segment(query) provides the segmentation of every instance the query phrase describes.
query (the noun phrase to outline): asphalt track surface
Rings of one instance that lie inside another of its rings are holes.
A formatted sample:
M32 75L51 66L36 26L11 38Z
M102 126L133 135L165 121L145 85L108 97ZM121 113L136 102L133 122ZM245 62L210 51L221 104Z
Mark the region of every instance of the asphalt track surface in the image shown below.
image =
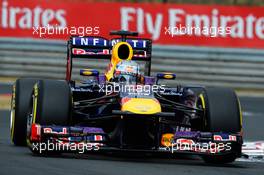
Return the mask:
M27 174L41 174L45 175L49 174L68 175L88 175L116 175L120 174L125 175L153 175L160 174L164 175L177 174L187 175L192 174L215 175L219 174L250 175L264 175L264 163L258 162L245 162L237 161L231 164L223 165L219 165L205 164L203 161L196 157L186 157L164 158L165 157L126 156L78 154L65 154L59 157L53 156L45 157L33 156L28 148L24 147L16 147L11 144L9 137L9 111L5 110L6 111L0 111L0 175ZM264 140L264 129L263 125L264 121L264 98L258 98L242 97L241 101L244 117L244 132L246 140ZM10 86L0 86L0 93L10 93L11 89Z

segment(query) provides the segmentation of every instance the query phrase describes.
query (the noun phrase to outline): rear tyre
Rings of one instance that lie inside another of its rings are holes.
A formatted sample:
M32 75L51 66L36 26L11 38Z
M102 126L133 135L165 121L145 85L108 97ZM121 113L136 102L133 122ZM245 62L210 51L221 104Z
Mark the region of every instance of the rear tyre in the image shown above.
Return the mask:
M242 120L241 113L240 104L235 92L231 89L227 88L222 88L216 87L218 88L206 88L202 94L201 94L199 99L201 102L205 112L204 122L203 131L214 132L237 133L241 131L242 125ZM228 163L232 162L241 155L241 144L236 144L232 146L232 153L224 156L214 155L203 156L204 161L210 163Z
M38 80L37 79L27 78L23 78L21 79L17 79L13 86L12 98L11 103L10 127L11 137L11 141L17 146L26 146L26 139L27 119L27 113L31 99L32 89L34 85Z
M33 153L38 154L55 153L57 150L47 152L45 151L41 153L32 149L32 143L30 139L31 133L31 125L34 123L42 125L69 126L71 121L72 99L71 91L70 87L66 81L50 80L41 80L35 84L33 92L33 97L31 103L31 111L29 112L28 119L28 145Z

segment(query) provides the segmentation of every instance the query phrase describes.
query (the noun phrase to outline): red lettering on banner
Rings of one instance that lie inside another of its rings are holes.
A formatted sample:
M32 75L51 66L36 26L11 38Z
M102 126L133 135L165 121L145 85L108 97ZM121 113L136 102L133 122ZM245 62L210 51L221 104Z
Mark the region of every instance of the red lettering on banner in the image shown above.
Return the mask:
M14 1L11 2L7 1L0 1L1 3L1 28L6 29L32 29L32 27L44 26L51 25L56 25L59 27L64 27L67 25L65 17L66 13L66 11L62 9L52 8L46 7L48 8L42 8L41 5L43 4L37 4L36 2L34 6L31 5L32 1L29 6L28 4L24 2ZM43 3L44 5L44 0Z

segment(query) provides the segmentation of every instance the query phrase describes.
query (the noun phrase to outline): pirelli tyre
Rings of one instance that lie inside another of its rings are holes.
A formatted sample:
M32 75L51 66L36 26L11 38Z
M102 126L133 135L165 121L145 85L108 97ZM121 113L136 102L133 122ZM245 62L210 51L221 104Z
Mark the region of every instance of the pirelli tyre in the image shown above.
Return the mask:
M71 120L72 98L70 87L66 81L52 80L40 80L34 85L33 92L33 97L31 103L31 109L28 116L28 146L31 148L32 144L30 140L31 131L31 127L33 123L44 125L55 125L66 126L70 125ZM35 151L31 149L33 153L40 153Z
M66 126L70 124L71 117L72 101L72 97L70 88L67 82L66 81L52 80L40 80L34 87L33 100L32 98L33 105L32 103L33 111L32 109L33 122L42 125L62 125Z
M12 98L11 103L10 127L11 137L11 141L17 146L25 146L26 144L26 138L27 118L27 113L29 106L30 101L33 87L36 82L38 81L37 79L29 78L20 78L22 79L17 79L13 86Z
M233 90L228 88L214 87L205 88L203 93L199 97L200 105L201 103L204 110L203 127L203 131L214 132L239 133L242 128L242 117L239 99L236 94ZM204 161L210 163L228 163L233 162L236 158L240 156L241 152L241 145L236 144L232 146L232 153L222 156L215 155L203 156Z

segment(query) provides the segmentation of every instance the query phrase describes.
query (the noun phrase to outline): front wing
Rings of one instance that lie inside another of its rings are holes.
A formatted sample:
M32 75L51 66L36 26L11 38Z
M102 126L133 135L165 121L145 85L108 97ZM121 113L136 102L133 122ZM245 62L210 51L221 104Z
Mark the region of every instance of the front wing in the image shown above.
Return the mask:
M80 153L110 151L108 152L121 151L129 152L131 151L135 152L158 153L172 153L170 154L179 153L189 154L206 155L223 155L232 153L236 153L239 158L241 155L241 147L243 143L242 137L239 132L234 134L218 132L218 133L194 131L179 131L172 134L163 134L158 145L152 148L146 149L131 149L126 148L121 145L117 147L112 147L108 145L108 135L101 128L91 127L82 127L50 126L41 126L38 124L32 124L30 132L28 132L28 145L34 153L55 152L75 152Z

